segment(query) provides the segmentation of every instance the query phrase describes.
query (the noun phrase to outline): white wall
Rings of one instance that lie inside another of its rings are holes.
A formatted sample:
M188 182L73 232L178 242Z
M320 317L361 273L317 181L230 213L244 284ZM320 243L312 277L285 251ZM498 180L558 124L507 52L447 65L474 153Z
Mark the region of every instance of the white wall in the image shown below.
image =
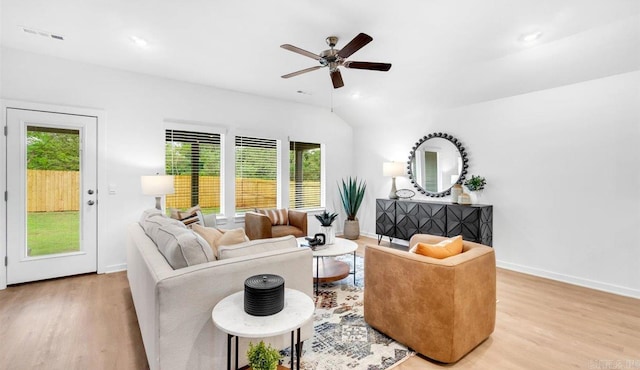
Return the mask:
M106 111L106 183L117 187L117 194L108 196L99 206L106 219L106 230L100 231L104 241L99 247L106 255L103 265L105 272L125 268L125 230L128 223L136 221L143 209L153 207L153 197L141 195L140 176L164 171L164 120L173 120L208 123L227 127L230 135L239 132L246 134L265 135L286 141L288 136L295 140L324 143L326 147L327 184L334 184L352 171L352 129L338 117L327 110L299 104L126 72L8 49L2 49L0 80L3 98L69 106L97 108ZM335 192L327 192L328 207L337 203ZM227 189L225 201L233 202L233 189ZM232 214L225 228L234 227ZM311 218L309 224L311 232L317 223Z
M393 127L393 135L389 135L389 128L356 128L354 135L356 152L355 165L359 175L368 181L369 189L360 217L363 233L375 234L375 198L387 197L391 180L382 176L382 162L389 160L407 160L410 148L422 135L439 131L452 134L461 140L469 155L470 173L486 176L488 184L480 202L494 205L493 239L499 265L503 267L626 295L640 297L640 191L640 71L595 80L473 105L434 114L429 122L408 122ZM398 178L398 188L411 187L406 178Z

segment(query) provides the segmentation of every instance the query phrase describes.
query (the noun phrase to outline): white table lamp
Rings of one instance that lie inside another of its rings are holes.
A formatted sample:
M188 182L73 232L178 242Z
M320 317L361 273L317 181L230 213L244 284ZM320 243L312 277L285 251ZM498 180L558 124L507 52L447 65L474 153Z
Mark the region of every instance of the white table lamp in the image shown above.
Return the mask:
M151 195L155 196L156 202L156 209L161 210L161 197L167 194L172 194L175 192L174 183L174 177L167 175L152 175L148 176L141 176L141 183L143 194L147 195Z
M395 179L397 176L401 176L405 174L404 165L402 162L384 162L383 165L383 175L388 177L392 177L392 185L391 190L389 196L390 199L398 199L398 196L396 194L396 184Z

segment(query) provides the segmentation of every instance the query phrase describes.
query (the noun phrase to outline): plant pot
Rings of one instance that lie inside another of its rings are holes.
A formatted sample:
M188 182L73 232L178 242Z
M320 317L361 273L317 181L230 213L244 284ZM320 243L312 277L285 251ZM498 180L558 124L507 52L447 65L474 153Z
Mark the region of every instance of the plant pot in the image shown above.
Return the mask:
M324 244L330 245L335 243L335 229L331 226L320 226L320 232L324 234L326 239Z
M359 222L356 218L356 220L345 220L344 227L344 231L343 236L347 239L353 240L358 239L359 235Z

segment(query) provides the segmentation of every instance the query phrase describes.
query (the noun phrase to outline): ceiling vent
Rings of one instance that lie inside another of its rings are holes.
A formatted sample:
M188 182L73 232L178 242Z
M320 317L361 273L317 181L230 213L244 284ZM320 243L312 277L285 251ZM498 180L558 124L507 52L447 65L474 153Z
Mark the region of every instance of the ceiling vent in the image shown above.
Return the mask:
M22 26L20 26L23 30L25 32L30 34L48 38L64 41L64 36L56 34L51 33L46 31L37 30L35 29Z

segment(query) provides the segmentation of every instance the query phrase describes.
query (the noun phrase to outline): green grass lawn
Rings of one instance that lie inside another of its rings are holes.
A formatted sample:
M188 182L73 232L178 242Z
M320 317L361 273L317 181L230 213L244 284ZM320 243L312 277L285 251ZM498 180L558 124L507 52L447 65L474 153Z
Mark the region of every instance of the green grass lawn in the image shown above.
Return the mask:
M79 212L29 212L27 218L27 243L29 250L28 256L37 256L51 254L79 251Z

